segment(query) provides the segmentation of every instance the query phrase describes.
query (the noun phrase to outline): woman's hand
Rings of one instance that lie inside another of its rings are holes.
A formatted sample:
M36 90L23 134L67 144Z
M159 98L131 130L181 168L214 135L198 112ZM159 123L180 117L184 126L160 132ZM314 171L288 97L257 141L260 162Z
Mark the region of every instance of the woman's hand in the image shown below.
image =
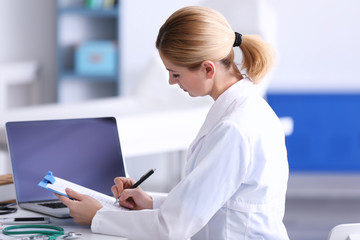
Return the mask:
M57 194L56 195L62 203L63 203L69 208L70 212L70 216L75 220L73 221L82 225L91 225L92 220L95 215L97 211L103 207L100 202L93 198L87 195L81 194L75 191L68 188L66 190L66 194L70 197L77 200L72 200L65 196L64 196Z
M134 189L129 188L135 184L135 180L134 180L130 178L118 177L114 179L115 186L114 184L111 188L112 192L115 198L119 198L119 205L133 210L152 209L153 207L153 201L151 196L147 194L139 187L138 187Z

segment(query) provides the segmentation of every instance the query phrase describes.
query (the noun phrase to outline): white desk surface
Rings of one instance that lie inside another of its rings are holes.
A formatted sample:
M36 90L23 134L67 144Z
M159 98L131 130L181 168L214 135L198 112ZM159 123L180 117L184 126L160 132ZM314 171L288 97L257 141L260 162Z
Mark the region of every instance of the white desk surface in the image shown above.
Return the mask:
M72 218L62 219L51 217L51 221L50 225L60 226L60 227L64 228L65 232L65 233L72 232L80 233L82 235L78 238L75 238L80 240L82 239L91 240L125 240L128 238L125 238L114 236L109 235L97 234L91 232L90 226L85 226L79 225L73 222ZM10 214L6 215L1 215L0 218L6 218L25 217L46 216L41 214L22 209L18 207L18 211L15 213ZM0 234L0 240L4 240L11 239L11 240L18 239L18 237L11 236L7 236L1 233ZM22 235L18 235L20 239ZM59 239L63 239L60 236Z

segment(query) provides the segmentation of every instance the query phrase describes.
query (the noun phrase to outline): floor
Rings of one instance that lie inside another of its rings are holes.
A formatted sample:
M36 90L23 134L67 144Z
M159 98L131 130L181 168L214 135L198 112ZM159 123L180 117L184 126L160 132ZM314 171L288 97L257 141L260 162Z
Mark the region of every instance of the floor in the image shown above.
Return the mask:
M335 174L330 174L302 175L292 174L289 179L288 192L284 222L288 231L288 234L291 240L327 240L329 233L334 226L345 223L360 223L360 174L347 174L343 175Z
M338 224L349 223L360 223L360 198L356 199L288 199L287 200L284 222L288 231L288 234L291 240L326 240L331 229Z

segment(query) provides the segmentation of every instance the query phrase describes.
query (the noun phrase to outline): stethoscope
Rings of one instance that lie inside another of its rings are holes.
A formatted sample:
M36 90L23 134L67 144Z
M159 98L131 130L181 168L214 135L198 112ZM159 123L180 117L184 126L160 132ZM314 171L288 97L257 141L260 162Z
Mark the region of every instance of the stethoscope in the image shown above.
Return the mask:
M25 235L35 234L33 235L21 238L18 240L50 240L57 239L59 236L60 238L69 240L78 238L82 235L74 232L65 233L64 229L61 227L50 225L18 225L14 226L11 226L5 227L2 231L3 234L8 235L20 235L27 234ZM18 230L20 229L29 229L27 230Z

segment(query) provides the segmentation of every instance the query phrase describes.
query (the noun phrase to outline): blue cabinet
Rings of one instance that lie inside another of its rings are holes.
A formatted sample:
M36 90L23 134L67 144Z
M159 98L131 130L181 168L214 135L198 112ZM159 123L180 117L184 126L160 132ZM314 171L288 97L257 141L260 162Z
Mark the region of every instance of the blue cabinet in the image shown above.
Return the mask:
M308 171L347 172L351 171L356 172L360 172L360 94L302 94L268 94L267 99L269 103L279 117L289 116L293 118L294 124L294 130L292 134L286 137L286 141L290 170L297 171Z
M102 0L98 1L90 0L83 1L71 0L57 0L56 17L57 15L57 28L56 35L57 47L56 51L57 61L57 98L58 102L71 102L96 98L117 96L121 94L120 81L119 32L120 20L119 16L120 6L120 1L112 1ZM89 7L90 2L97 4Z

